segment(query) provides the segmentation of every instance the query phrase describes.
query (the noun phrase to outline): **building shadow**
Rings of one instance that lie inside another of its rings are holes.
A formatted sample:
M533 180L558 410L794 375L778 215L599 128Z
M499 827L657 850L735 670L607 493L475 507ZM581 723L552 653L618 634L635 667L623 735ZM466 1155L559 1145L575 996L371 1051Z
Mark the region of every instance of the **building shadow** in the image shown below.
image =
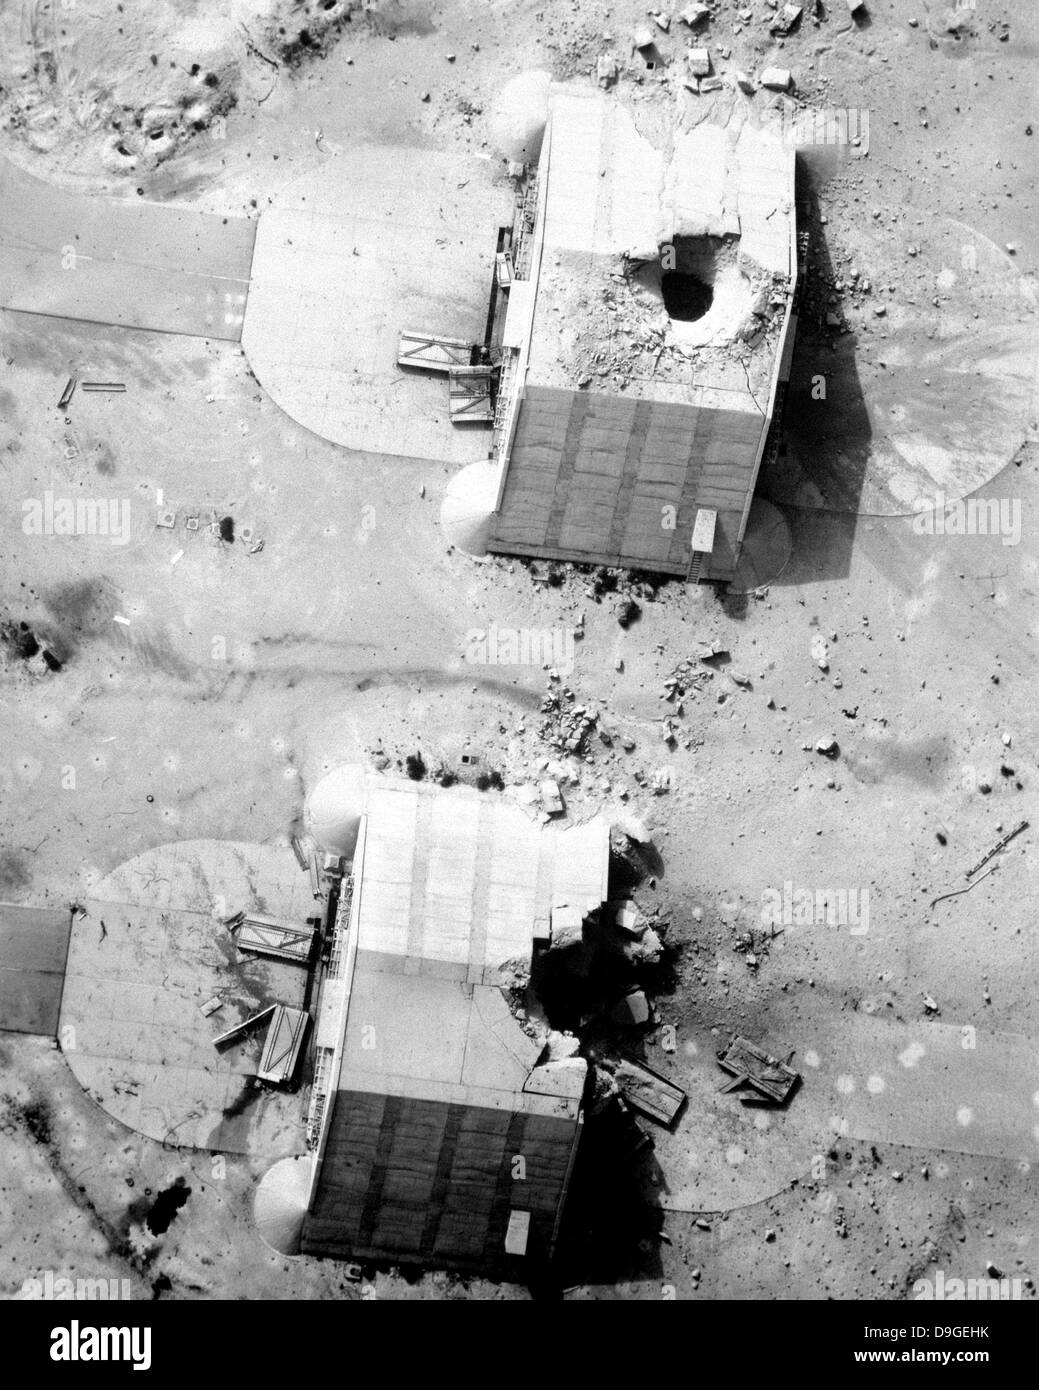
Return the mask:
M587 1117L576 1159L552 1269L552 1282L559 1291L573 1285L615 1284L622 1281L661 1280L660 1237L665 1214L654 1194L663 1188L663 1174L651 1144L642 1143L642 1132L632 1125L630 1113L611 1103Z
M794 544L790 561L772 583L786 586L847 576L871 449L872 431L857 364L859 345L855 331L849 331L840 311L839 293L831 288L842 276L830 249L820 217L818 190L845 154L835 147L821 147L797 156L798 223L808 234L804 289L801 297L790 377L785 400L778 449L767 454L758 482L756 493L779 508L787 519ZM810 532L812 544L809 552L803 543Z

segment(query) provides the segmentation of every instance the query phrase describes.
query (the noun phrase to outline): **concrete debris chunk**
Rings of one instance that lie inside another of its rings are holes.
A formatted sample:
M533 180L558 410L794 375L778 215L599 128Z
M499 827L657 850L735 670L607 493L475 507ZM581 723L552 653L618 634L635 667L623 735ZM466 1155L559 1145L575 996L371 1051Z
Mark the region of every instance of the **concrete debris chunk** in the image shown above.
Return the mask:
M652 30L646 26L642 26L635 31L633 38L634 47L639 51L643 51L652 47L654 43L654 36Z
M551 917L551 950L565 950L582 944L584 913L581 909L564 903L553 906Z
M769 27L771 33L784 35L789 33L799 23L804 9L801 5L785 4L782 10L776 16Z
M823 756L833 759L837 757L839 753L839 744L835 737L831 735L827 735L818 739L815 745L815 751Z
M604 88L609 88L616 82L618 74L618 67L616 59L609 55L601 55L597 61L597 82Z
M710 10L708 6L703 4L694 4L687 7L680 12L680 20L691 28L696 27L707 20L710 16Z
M761 86L769 90L781 92L789 92L793 85L793 78L789 70L773 67L768 67L761 72L759 80Z
M645 993L640 989L635 989L627 994L612 1007L609 1017L612 1021L623 1026L640 1026L649 1020L649 1005Z
M741 91L748 95L753 95L757 89L756 84L752 78L745 72L741 70L736 72L735 79L737 85Z
M615 822L616 827L630 840L638 844L649 844L652 840L651 833L643 821L631 815L626 815L618 818Z
M557 781L546 779L540 783L539 792L542 810L551 816L561 814L564 810L564 804Z
M582 1057L570 1057L548 1062L534 1068L523 1085L524 1092L580 1100L583 1094L587 1077L587 1063Z
M695 47L688 50L687 57L687 66L689 74L694 77L708 77L711 72L711 60L709 50L705 47Z
M655 965L659 963L663 954L663 943L661 939L653 929L647 927L638 939L627 946L625 954L633 962L640 965Z
M614 912L614 922L626 932L632 935L641 935L645 929L645 925L640 926L640 915L636 904L629 900L610 904Z
M510 794L521 808L527 815L529 819L536 820L538 816L538 808L539 794L537 786L532 783L526 783L512 788Z
M552 1061L564 1060L578 1055L581 1046L579 1038L570 1033L553 1030L549 1034L547 1042L547 1060Z

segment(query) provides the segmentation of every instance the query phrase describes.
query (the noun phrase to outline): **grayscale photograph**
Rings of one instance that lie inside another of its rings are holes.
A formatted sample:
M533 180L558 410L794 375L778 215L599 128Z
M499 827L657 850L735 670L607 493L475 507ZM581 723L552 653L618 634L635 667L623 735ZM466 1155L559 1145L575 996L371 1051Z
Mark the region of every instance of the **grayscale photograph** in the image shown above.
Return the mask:
M330 1302L711 1303L703 1322L762 1357L833 1304L832 1348L810 1347L821 1372L872 1362L1000 1363L999 1338L1024 1337L1039 1275L1039 523L1039 5L1033 0L715 0L647 9L633 0L0 0L0 1327L47 1364L104 1362L200 1374L206 1307L235 1301L261 1374L266 1301L306 1310Z

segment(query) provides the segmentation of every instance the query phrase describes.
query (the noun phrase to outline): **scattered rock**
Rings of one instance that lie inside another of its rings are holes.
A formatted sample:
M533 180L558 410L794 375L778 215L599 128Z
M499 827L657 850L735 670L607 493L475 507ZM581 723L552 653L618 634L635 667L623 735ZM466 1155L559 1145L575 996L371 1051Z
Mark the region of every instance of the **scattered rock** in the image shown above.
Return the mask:
M622 629L626 629L641 616L641 606L632 598L628 597L622 600L617 609L617 620Z
M687 68L690 75L698 78L710 76L711 70L711 60L709 50L705 47L695 47L688 50L687 55Z
M639 1026L647 1022L649 1018L649 1005L645 993L640 989L636 989L624 996L610 1011L610 1020L623 1026Z
M630 840L637 844L646 845L652 843L651 833L643 821L631 815L625 815L618 818L613 824Z
M791 32L800 22L803 12L803 6L787 3L777 14L769 26L770 33L774 34L785 35Z
M609 88L616 82L618 74L618 62L610 55L601 55L597 61L597 82L604 88Z
M710 17L710 10L705 4L694 4L687 7L679 13L681 21L691 28L695 28Z
M580 1050L580 1039L571 1033L552 1030L549 1034L547 1044L547 1055L549 1061L557 1061L577 1056Z

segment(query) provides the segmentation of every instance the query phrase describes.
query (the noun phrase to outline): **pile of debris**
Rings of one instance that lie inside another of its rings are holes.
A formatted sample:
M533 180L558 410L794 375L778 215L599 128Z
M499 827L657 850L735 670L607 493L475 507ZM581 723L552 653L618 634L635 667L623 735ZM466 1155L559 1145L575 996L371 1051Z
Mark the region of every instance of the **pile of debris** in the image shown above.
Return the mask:
M729 331L719 327L717 339L694 346L674 332L672 322L656 293L645 282L648 262L619 258L600 293L567 294L571 320L558 350L567 356L566 376L582 387L619 390L637 380L685 381L691 361L701 367L735 359L756 373L756 363L767 360L754 352L765 339L774 347L789 293L789 281L757 266L732 243L724 243L718 254L719 268L736 259L752 287L752 311ZM561 298L581 272L581 267L558 255L555 263L542 267L541 280ZM767 380L751 383L765 387Z
M571 778L567 768L558 762L548 762L544 769L549 774L537 783L527 782L510 789L510 795L531 819L539 820L543 824L554 818L564 816L566 809L559 782Z
M664 946L662 935L666 934L669 923L655 914L651 918L643 915L633 900L622 900L607 903L599 915L601 924L607 936L612 937L612 943L630 963L637 966L659 964L662 958Z
M699 693L713 677L713 671L689 659L685 659L679 662L664 680L660 698L673 706L676 715L683 716L685 702L692 694ZM717 655L728 655L720 651Z
M540 706L542 714L546 716L539 727L539 735L548 745L578 757L587 756L591 739L595 733L604 745L612 747L612 738L601 725L599 712L594 706L579 703L572 689L561 684L561 678L555 673L550 673L548 685Z

